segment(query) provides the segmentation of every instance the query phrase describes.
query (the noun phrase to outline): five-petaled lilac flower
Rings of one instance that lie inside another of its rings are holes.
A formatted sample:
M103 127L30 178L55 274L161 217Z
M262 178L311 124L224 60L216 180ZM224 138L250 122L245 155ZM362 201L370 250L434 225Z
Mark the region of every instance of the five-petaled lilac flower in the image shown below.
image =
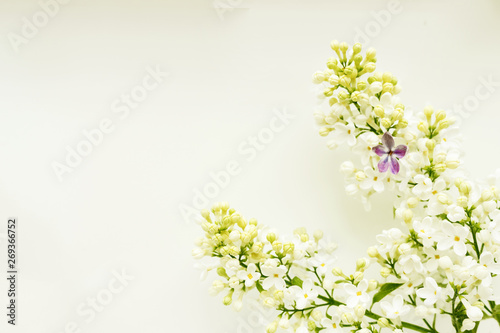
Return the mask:
M398 160L402 158L406 155L407 151L407 146L403 145L399 145L394 148L395 144L394 140L391 134L387 132L382 136L382 145L375 146L371 149L379 156L382 157L378 164L378 168L381 173L386 172L390 166L391 173L396 174L399 172L400 168Z

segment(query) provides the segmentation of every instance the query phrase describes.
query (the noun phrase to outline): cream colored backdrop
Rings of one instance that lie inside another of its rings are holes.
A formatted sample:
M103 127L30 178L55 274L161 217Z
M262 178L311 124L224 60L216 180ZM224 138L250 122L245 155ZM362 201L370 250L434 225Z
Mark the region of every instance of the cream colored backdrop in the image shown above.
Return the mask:
M263 331L257 323L264 315L249 309L237 314L207 294L209 282L200 283L190 253L194 239L202 233L187 215L195 206L205 204L198 190L211 202L226 200L248 217L254 217L286 234L302 224L312 230L320 228L339 243L339 265L350 270L380 230L394 226L390 201L377 196L372 213L361 210L359 202L345 195L338 165L349 156L344 152L329 152L313 123L315 100L311 92L311 73L325 66L331 40L360 41L378 49L378 70L394 72L402 84L405 104L419 110L430 102L438 108L453 109L462 114L467 166L473 175L481 178L500 167L498 148L500 140L500 1L360 1L199 0L195 1L28 0L4 1L0 2L0 196L0 234L5 234L7 216L19 217L19 291L18 326L6 325L5 309L0 311L0 331L33 333L92 332L165 332L247 333ZM0 239L0 268L5 272L5 239ZM1 273L0 304L6 304L6 281Z

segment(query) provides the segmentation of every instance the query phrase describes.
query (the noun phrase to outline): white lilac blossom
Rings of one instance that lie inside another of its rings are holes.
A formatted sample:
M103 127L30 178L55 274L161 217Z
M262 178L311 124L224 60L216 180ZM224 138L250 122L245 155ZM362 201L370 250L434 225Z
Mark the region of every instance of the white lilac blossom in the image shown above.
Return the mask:
M352 46L334 41L331 46L335 56L327 60L327 68L314 74L313 81L319 88L321 96L319 110L314 115L321 135L331 137L327 144L332 149L348 149L353 158L341 164L341 172L345 175L347 193L358 197L365 207L370 207L371 196L375 194L393 195L394 201L394 218L400 226L381 231L367 251L368 256L357 260L349 272L337 267L333 255L336 245L324 240L322 232L309 233L303 228L296 229L292 237L282 237L253 219L246 219L226 203L215 204L210 211L202 210L204 237L197 241L193 256L200 260L204 278L210 271L218 274L209 294L222 296L222 303L240 310L248 294L258 295L264 309L277 316L267 326L266 333L283 332L356 332L360 333L403 332L437 333L442 332L479 332L479 324L486 319L500 321L500 299L493 288L500 270L500 192L496 186L498 176L488 183L476 183L467 178L461 166L460 137L454 118L444 111L428 106L418 113L410 110L399 99L400 88L397 78L389 72L376 72L376 53L372 48L363 55L359 43Z

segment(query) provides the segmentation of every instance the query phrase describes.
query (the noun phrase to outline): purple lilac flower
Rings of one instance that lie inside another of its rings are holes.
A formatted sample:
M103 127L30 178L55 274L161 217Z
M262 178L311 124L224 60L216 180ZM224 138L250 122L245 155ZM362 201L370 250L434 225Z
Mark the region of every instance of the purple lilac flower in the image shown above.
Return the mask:
M381 157L378 166L379 171L383 173L387 171L390 166L391 173L396 174L399 172L400 168L398 160L402 158L406 155L408 147L405 145L399 145L394 148L395 142L391 134L387 132L382 136L382 145L375 146L372 149L377 155Z

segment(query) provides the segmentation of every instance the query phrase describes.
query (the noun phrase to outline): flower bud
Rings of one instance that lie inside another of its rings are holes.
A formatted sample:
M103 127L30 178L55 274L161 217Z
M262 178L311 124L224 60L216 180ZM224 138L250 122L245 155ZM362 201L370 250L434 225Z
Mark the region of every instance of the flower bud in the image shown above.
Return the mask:
M323 95L327 97L331 97L333 94L333 90L335 89L331 88L327 88L323 91Z
M468 182L462 182L460 185L459 189L461 193L465 194L463 195L468 195L470 193L471 189L471 184Z
M280 290L276 290L273 294L274 299L279 302L281 302L283 300L284 296L284 292Z
M234 246L229 246L228 250L228 254L234 256L235 256L239 255L240 251L240 249L238 247Z
M239 287L240 283L240 281L236 276L232 276L229 280L228 282L230 287L230 288L234 289L238 287Z
M357 43L353 45L353 54L357 54L361 52L362 48L362 45L359 43Z
M328 82L333 86L337 86L339 83L339 78L333 75L328 79ZM336 104L334 103L330 103L330 105ZM335 100L336 102L336 99Z
M332 130L333 129L331 129L327 127L321 127L319 130L319 135L322 136L328 136Z
M318 322L322 320L323 316L321 311L317 309L314 309L311 314L311 316L314 320Z
M315 84L317 84L321 83L325 81L325 76L323 72L319 71L318 71L313 74L313 78L312 82Z
M490 200L483 203L482 206L485 212L486 213L488 214L492 212L496 209L496 202L494 200Z
M274 299L270 297L268 297L264 299L263 304L265 307L270 308L274 308L276 305L276 303Z
M399 244L398 249L399 253L402 255L408 254L411 250L411 245L407 243L404 243L400 245Z
M343 70L344 75L349 76L349 78L352 74L354 70L355 69L351 66L344 68L344 72Z
M355 168L353 163L350 161L346 161L341 164L340 169L341 173L345 175L346 176L351 176L354 172Z
M224 283L220 280L214 280L212 284L212 288L218 293L222 291L225 287Z
M241 296L240 298L239 298L234 302L233 303L233 308L236 312L240 312L242 310L243 306L243 301Z
M385 92L392 93L394 89L394 85L393 87L392 83L384 83L383 86L382 93L387 93Z
M434 112L434 108L431 106L427 106L425 107L423 112L426 117L428 122L430 122L430 120Z
M454 169L458 168L459 164L460 166L460 161L456 160L452 160L450 161L446 161L446 167L449 169Z
M355 316L360 319L362 319L364 317L366 310L366 308L361 305L357 305L354 310Z
M385 278L386 278L391 275L391 271L390 269L386 267L382 267L380 273L381 276Z
M435 117L437 122L439 122L445 119L446 117L446 112L443 110L438 110Z
M406 119L403 119L399 120L399 121L396 127L399 129L404 128L406 128L408 125L408 121Z
M266 333L275 333L277 330L278 326L278 322L276 321L273 322L267 326L266 331Z
M450 203L450 200L447 194L443 193L439 193L437 196L437 198L438 202L444 205Z
M426 136L430 135L429 127L428 123L424 122L420 122L417 127L419 131L423 132Z
M434 162L437 163L444 163L446 161L446 157L447 157L446 153L442 152L439 153L434 155Z
M468 198L465 196L461 196L457 198L457 205L461 207L465 207L464 208L468 206Z
M344 54L348 49L349 47L347 43L343 42L340 45L340 52L341 50Z
M394 110L394 111L392 115L392 120L394 121L398 121L402 119L403 119L404 114L402 110L398 109Z
M319 230L316 230L313 235L314 238L316 242L319 242L323 237L323 231Z
M411 209L405 209L402 216L405 223L411 223L411 222L413 218L413 213Z
M325 278L323 282L323 288L327 290L331 290L335 288L335 284L333 280L326 278Z
M391 327L391 325L388 320L387 318L380 318L377 320L377 324L382 328L387 328Z
M358 91L362 91L366 89L367 87L367 82L363 81L359 81L357 84L357 89Z
M347 184L345 188L346 193L351 196L356 194L357 193L359 189L357 185L355 184Z
M364 67L364 70L369 73L373 72L376 68L376 67L375 63L371 62L367 63Z
M282 329L286 329L285 330L289 328L289 319L284 316L280 319L279 323L279 327Z
M434 170L439 173L441 173L445 171L446 171L447 168L447 164L445 163L438 163L434 166Z
M264 248L264 244L261 242L255 242L252 247L251 250L251 251L255 253L259 253L262 252L263 248Z
M223 303L226 307L227 306L231 305L232 301L232 299L233 291L230 291L228 295L223 298Z
M480 265L475 269L474 274L474 275L477 279L482 280L489 276L490 275L486 267Z
M210 211L206 209L205 209L201 211L201 214L203 218L209 222L212 222L210 215Z
M339 83L340 85L344 87L348 87L350 86L351 80L348 76L344 75L340 78Z
M467 318L463 320L462 325L462 329L464 332L467 331L472 330L475 326L475 322L468 318Z
M371 48L367 50L365 58L368 60L372 59L376 57L376 50L372 48Z
M341 319L344 324L349 325L350 325L354 323L354 319L351 313L347 312L346 312L342 314Z
M355 92L351 93L351 100L355 102L358 102L358 99L361 93L358 91L353 91Z
M247 224L247 222L241 216L236 214L237 215L233 215L232 219L237 221L236 222L240 228L244 230L246 228Z
M374 112L376 116L381 118L385 116L385 112L383 107L380 105L378 105L374 107L373 112Z
M384 72L382 78L383 82L392 82L393 78L393 77L392 73L388 72Z
M192 251L192 255L194 259L200 259L204 257L206 253L206 251L200 248L194 248Z
M267 234L266 238L269 242L270 243L272 244L277 238L276 234L271 232L272 233Z
M356 180L360 182L364 180L365 178L366 180L366 174L362 171L358 171L355 175Z
M272 246L273 250L277 253L280 253L282 249L282 243L277 241L276 240L273 244L272 242Z
M472 211L473 216L479 218L485 214L484 207L484 205L479 205ZM466 206L463 207L466 208Z
M372 257L373 258L377 257L379 256L379 252L378 252L377 248L372 246L373 247L369 247L367 251L368 256Z
M336 267L332 269L332 274L335 276L342 276L344 275L341 268L337 267Z
M488 190L484 190L481 195L481 199L484 201L488 201L492 199L493 198L493 194L492 191Z
M453 264L451 260L448 256L443 256L445 257L441 257L438 261L440 267L445 270L450 268L454 265Z
M500 193L499 189L494 186L493 186L490 188L492 192L494 197L497 199L499 199L500 197Z
M389 129L391 127L392 123L392 121L391 120L387 118L383 118L381 121L382 128L383 126L385 129Z
M482 229L477 235L478 240L482 243L488 243L491 239L491 235L490 231Z
M358 258L356 262L356 270L359 271L363 271L364 269L367 265L367 259L365 258Z
M355 284L359 283L362 279L363 281L364 276L364 273L360 271L356 271L353 275L354 281Z
M480 301L476 301L476 302L472 304L472 305L481 309L484 309L484 303L483 303Z
M375 290L377 287L378 289L378 283L377 281L372 279L373 280L369 280L367 291L369 292Z
M294 252L294 243L288 242L289 243L284 243L283 248L283 253L286 254L290 254Z
M381 84L374 75L369 77L368 77L367 81L370 86L369 88L371 92L375 94L380 92L382 90L382 86Z
M428 139L426 142L426 146L429 151L433 151L436 145L436 141L432 139Z
M227 278L229 278L224 267L218 267L217 270L217 274L222 277Z
M413 208L417 207L418 203L419 205L420 200L415 197L410 197L407 201L406 203L409 208Z
M451 124L451 122L447 119L440 121L437 127L437 130L440 130L448 128Z
M361 61L363 60L363 56L360 54L355 54L353 58L355 64L359 69Z
M342 91L338 93L338 97L340 101L344 101L348 100L350 96L349 93L345 92L346 91Z
M429 311L427 307L423 305L420 305L415 308L415 312L416 316L420 317L421 318L427 317L429 313Z
M212 235L214 235L218 233L220 229L220 227L218 225L214 224L211 223L208 227L208 231L207 232Z

